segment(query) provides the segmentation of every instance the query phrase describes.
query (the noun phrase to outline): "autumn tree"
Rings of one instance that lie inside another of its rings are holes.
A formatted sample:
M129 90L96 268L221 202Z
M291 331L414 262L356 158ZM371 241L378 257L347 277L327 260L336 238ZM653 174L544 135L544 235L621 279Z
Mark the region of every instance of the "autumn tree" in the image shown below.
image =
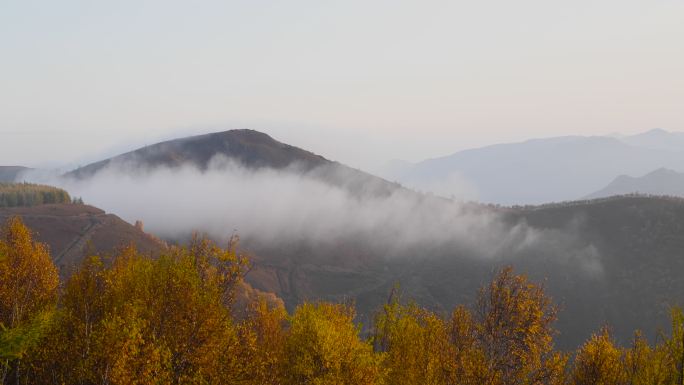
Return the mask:
M626 384L633 385L666 385L674 383L674 372L670 370L670 360L668 356L666 347L661 343L659 346L651 347L648 342L642 335L640 331L636 331L630 347L623 352L623 369Z
M488 363L482 344L479 339L479 328L475 321L472 312L465 306L461 305L454 309L448 322L449 336L452 345L455 374L453 375L458 379L455 383L461 385L479 385L483 378L487 377Z
M231 373L225 370L234 366L232 362L237 354L237 333L228 308L232 294L228 292L241 277L242 262L236 251L219 248L209 242L198 240L200 246L175 249L157 259L141 256L132 248L125 249L114 259L111 268L105 268L99 258L89 258L68 281L55 324L48 336L51 343L36 353L32 366L36 376L47 382L74 384L81 383L132 384L231 383Z
M616 346L610 335L608 329L604 327L600 333L594 335L578 350L573 367L571 378L573 385L620 385L624 383L626 375L623 369L621 349Z
M391 384L449 384L454 382L456 373L454 357L456 353L454 347L450 342L449 332L447 323L437 315L414 304L406 305L401 305L395 291L390 300L376 316L373 340L376 350L384 354L383 365L386 371L387 382Z
M285 344L287 336L286 331L287 313L282 303L276 303L269 301L264 296L260 296L248 304L245 318L238 327L238 334L239 342L237 367L232 369L232 371L241 384L257 385L273 385L282 384L286 376L284 363L286 358Z
M668 338L663 336L664 342L662 348L667 359L667 363L672 379L672 383L678 385L684 385L684 314L681 308L676 307L671 309L671 334Z
M291 318L285 348L285 384L314 384L319 385L330 384L367 385L380 383L381 377L381 368L378 358L373 352L371 344L361 340L359 336L360 328L353 323L355 313L353 307L341 304L323 303L306 303L299 306Z
M39 340L56 298L56 292L59 281L57 270L52 262L46 246L33 240L31 232L17 216L9 219L1 231L0 242L0 341L2 345L0 349L0 379L2 383L20 383L24 378L22 359L28 348Z
M477 342L486 360L486 368L479 383L512 385L521 384L553 384L561 379L565 360L563 356L553 350L553 338L556 332L552 325L556 318L557 310L541 286L529 282L525 276L514 274L512 268L508 267L500 271L491 283L480 290L475 309Z

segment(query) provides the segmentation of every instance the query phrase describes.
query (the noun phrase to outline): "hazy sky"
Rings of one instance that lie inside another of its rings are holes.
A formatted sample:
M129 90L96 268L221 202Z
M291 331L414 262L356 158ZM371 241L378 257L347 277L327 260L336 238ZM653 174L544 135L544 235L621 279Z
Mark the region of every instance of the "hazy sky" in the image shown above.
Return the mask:
M639 132L656 127L684 131L684 0L615 0L345 1L142 1L63 1L1 0L0 5L0 164L48 165L52 162L74 165L165 138L233 128L251 128L267 132L278 139L366 169L392 158L414 160L443 155L471 146L540 136Z

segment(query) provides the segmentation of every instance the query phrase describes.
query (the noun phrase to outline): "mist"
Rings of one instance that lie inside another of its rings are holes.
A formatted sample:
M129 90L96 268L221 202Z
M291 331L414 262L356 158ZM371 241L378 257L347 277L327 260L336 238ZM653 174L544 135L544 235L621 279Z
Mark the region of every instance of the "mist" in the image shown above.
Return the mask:
M295 165L284 170L246 168L223 157L216 157L205 171L195 167L140 169L131 164L114 164L84 180L27 173L23 178L64 187L73 197L81 197L85 202L117 215L129 222L143 221L145 230L167 240L184 240L194 231L204 233L216 240L225 241L234 233L248 244L276 246L303 243L315 248L329 248L347 242L360 242L374 254L389 258L408 255L419 256L454 254L477 258L511 258L516 255L529 255L542 248L560 250L564 258L592 273L601 273L600 256L593 245L583 243L571 228L559 230L533 228L523 221L512 221L496 210L481 206L419 193L400 187L386 194L375 193L372 187L360 193L325 181L325 177L341 171L334 167L303 171Z

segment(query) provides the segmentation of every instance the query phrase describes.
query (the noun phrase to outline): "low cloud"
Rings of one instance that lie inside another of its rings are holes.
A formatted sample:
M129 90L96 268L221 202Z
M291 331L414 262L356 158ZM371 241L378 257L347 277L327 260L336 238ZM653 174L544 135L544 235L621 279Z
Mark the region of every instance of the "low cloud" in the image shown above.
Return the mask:
M212 161L210 167L203 171L193 167L139 171L123 165L111 166L84 180L40 176L41 181L57 185L88 203L118 215L131 223L139 219L145 223L146 230L166 239L185 239L194 229L222 241L235 232L249 243L272 246L305 242L310 245L327 247L352 240L385 257L406 255L407 250L424 250L426 254L447 254L456 249L460 255L482 258L503 258L509 255L519 255L551 244L572 250L565 253L572 259L580 259L593 273L601 269L598 253L591 245L582 244L574 235L561 231L532 228L523 221L507 221L501 213L476 205L471 205L399 188L390 193L382 194L350 192L348 188L330 183L321 178L328 170L314 170L303 172L295 167L283 170L265 169L248 169L220 157Z

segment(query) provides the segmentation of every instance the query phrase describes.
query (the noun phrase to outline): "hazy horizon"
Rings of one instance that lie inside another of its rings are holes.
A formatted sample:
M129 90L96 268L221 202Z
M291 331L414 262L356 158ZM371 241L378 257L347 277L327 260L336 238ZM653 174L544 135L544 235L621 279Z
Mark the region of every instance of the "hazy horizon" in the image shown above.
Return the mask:
M160 142L194 136L243 128L221 128L217 127L213 129L170 129L166 131L158 131L155 136L144 132L140 133L140 137L131 137L106 143L102 148L96 149L86 147L77 153L57 155L53 158L45 157L36 161L35 152L26 153L26 162L15 162L22 156L10 158L7 154L11 151L0 153L0 166L19 166L67 171L92 163ZM244 128L266 133L278 141L304 149L325 157L330 160L339 162L371 173L375 173L384 167L390 165L394 161L401 161L413 163L448 156L461 151L509 143L520 143L530 140L570 136L593 136L616 137L634 135L656 130L664 130L671 133L679 133L684 131L676 131L659 128L646 129L628 133L620 132L589 134L579 134L573 133L532 137L513 138L509 140L497 140L475 144L471 146L459 146L441 153L428 153L421 157L412 158L408 157L380 158L375 162L361 163L354 157L355 153L345 156L344 152L326 151L325 145L318 148L308 147L302 144L287 140L268 130L262 130L245 127ZM24 149L32 147L35 143L28 137L44 135L48 138L58 136L60 133L16 133L0 131L0 135L7 137L18 136L17 143L26 143ZM300 138L300 142L310 142L315 146L315 140ZM378 142L377 145L387 145L389 141L382 143ZM347 147L342 151L350 151ZM295 134L293 140L298 140Z
M369 169L392 159L417 161L474 147L540 137L578 135L632 134L659 127L672 131L684 130L684 76L684 47L678 39L684 35L684 3L677 1L580 1L561 4L530 0L513 3L498 0L485 2L389 1L326 3L306 1L286 2L211 1L192 6L176 1L122 1L117 3L13 1L0 3L0 45L3 51L0 75L0 164L43 166L54 164L74 166L165 139L234 128L250 128L349 165Z

